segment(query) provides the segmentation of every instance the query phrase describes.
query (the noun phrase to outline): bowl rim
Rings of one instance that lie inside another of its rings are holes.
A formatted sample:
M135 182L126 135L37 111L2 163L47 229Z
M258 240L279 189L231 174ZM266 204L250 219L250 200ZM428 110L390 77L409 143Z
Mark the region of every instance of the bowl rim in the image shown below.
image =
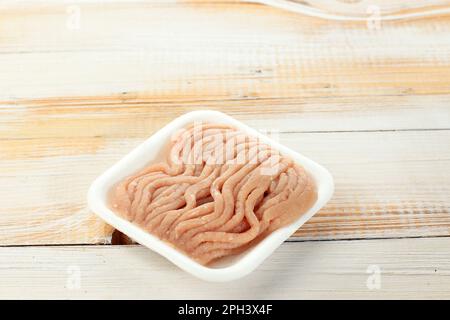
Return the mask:
M327 169L312 160L285 146L226 114L218 111L208 110L199 110L186 113L176 118L157 131L95 179L88 191L87 200L90 210L111 225L139 243L160 254L185 271L203 280L220 282L233 280L243 277L257 268L267 257L329 201L334 191L333 177ZM260 139L282 153L291 157L297 163L304 167L314 178L318 191L318 198L311 208L294 222L273 232L256 245L240 254L232 265L216 268L202 265L171 245L116 214L107 205L107 195L113 186L125 176L122 169L133 163L141 163L141 168L150 162L145 159L138 161L138 157L150 146L167 140L173 132L195 121L211 121L204 118L212 118L216 122L230 124Z

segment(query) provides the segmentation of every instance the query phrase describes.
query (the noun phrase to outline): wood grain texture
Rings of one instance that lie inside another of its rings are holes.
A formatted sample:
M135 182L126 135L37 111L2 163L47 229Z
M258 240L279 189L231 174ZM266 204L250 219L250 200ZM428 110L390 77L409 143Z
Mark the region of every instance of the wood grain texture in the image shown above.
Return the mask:
M67 28L71 16L67 11L68 5L60 2L38 3L31 5L13 5L15 1L5 1L9 4L1 13L0 52L2 56L2 71L0 75L0 100L5 104L21 100L92 96L109 96L126 92L131 96L147 96L154 102L171 101L227 100L244 98L277 99L296 98L300 100L312 97L423 94L447 94L450 83L449 48L450 17L442 17L387 23L379 30L371 30L363 23L341 23L308 17L256 4L221 1L166 2L162 1L137 2L79 2L80 18L79 29Z
M410 239L285 243L253 273L240 280L227 283L207 283L192 277L157 254L139 246L93 246L0 248L0 277L2 281L0 288L0 298L74 298L179 299L281 299L324 298L331 299L346 298L361 299L368 298L397 299L401 298L408 299L450 298L450 239ZM377 267L380 271L380 288L367 287L367 281ZM79 289L73 282L80 278Z
M280 142L326 166L334 175L336 186L335 194L329 204L324 208L295 235L303 239L336 239L450 235L450 148L450 130L430 131L347 132L335 133L278 133ZM0 219L0 243L11 245L24 244L109 242L111 229L107 228L90 213L86 206L86 191L93 179L140 143L141 139L134 138L106 139L102 137L87 138L41 139L9 140L1 145L0 151L4 157L0 165L0 184L10 186L0 190L0 198L4 199Z
M415 95L371 97L323 97L303 99L249 99L202 101L176 101L156 102L149 98L133 98L131 94L124 94L112 97L51 99L40 101L2 105L0 109L0 134L2 140L35 139L40 138L53 139L85 137L99 137L120 139L127 138L144 138L178 116L189 111L201 109L209 109L220 110L245 121L250 125L261 129L265 128L285 132L321 132L350 131L450 129L450 95L437 95L427 96Z
M71 17L68 4L57 1L9 1L0 4L0 184L9 187L0 189L0 245L109 243L112 230L86 209L85 194L92 180L153 132L178 115L194 109L214 109L224 111L256 128L279 131L281 142L329 167L336 179L336 194L332 201L295 236L303 239L336 239L444 236L450 234L450 107L450 16L386 23L378 30L371 30L363 23L343 23L311 18L256 4L233 1L75 1L70 3L80 9L80 29L67 27Z

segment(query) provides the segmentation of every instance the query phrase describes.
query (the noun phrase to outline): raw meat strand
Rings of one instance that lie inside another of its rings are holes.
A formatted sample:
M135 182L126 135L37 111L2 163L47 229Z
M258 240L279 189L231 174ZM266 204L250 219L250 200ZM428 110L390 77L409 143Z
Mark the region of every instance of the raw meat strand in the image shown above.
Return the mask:
M136 212L135 219L138 223L144 221L146 212L149 210L146 205L148 202L151 206L152 200L152 195L155 190L161 187L166 186L171 186L171 185L184 183L191 184L196 182L200 178L193 176L176 176L172 177L168 177L164 179L160 179L149 184L144 188L142 194L141 201L136 204Z
M245 165L238 164L237 165L231 166L214 182L211 189L213 191L210 193L218 192L222 187L223 183L229 179L230 177ZM205 219L200 220L196 220L187 222L176 226L176 230L175 234L178 236L184 233L185 230L192 228L196 226L205 225ZM216 213L222 211L222 208L220 206L222 202L219 200L215 202L216 206ZM181 223L182 222L187 219L182 219ZM245 153L245 150L241 151Z
M251 242L241 245L238 247L227 249L219 249L207 252L199 256L193 256L195 260L202 264L207 265L223 257L227 256L236 255L240 254L248 249L257 243L262 240L258 237L251 241Z
M181 210L177 210L166 213L165 217L162 221L160 227L155 231L161 233L165 233L175 219L176 220L183 212L193 208L196 204L196 199L194 195L189 193L192 188L192 186L186 190L185 194L185 198L190 196L192 200L187 202L187 206ZM212 175L205 180L200 182L196 185L201 189L209 186L217 176L217 173L220 168L216 168L213 175ZM214 135L209 137L215 137ZM219 143L223 142L223 139ZM198 189L195 193L199 191ZM219 140L215 140L216 142Z
M195 217L199 217L212 211L214 207L213 203L209 202L211 203L206 203L193 208L187 211L185 214L191 215ZM148 223L145 226L146 230L149 230L153 232L155 228L156 225L157 227L165 217L165 215L164 214L160 214L154 218ZM201 211L196 211L199 210Z
M152 213L152 209L156 207L161 205L161 201L157 201L155 198L156 202L155 200L151 205L151 208L148 208L150 212L146 213L150 216L147 216L146 223L148 223L150 217L150 219L154 217L154 216ZM167 190L169 191L165 192L166 198L164 199L168 199L170 202L170 198L173 196L169 192L173 190ZM199 175L199 180L203 178L202 174L200 177ZM193 170L188 173L188 174L192 174L192 173ZM191 205L195 206L195 202ZM212 159L211 156L208 160ZM210 161L213 162L215 161ZM156 190L155 193L157 192ZM189 209L188 207L187 209ZM201 181L200 182L201 184Z
M177 185L173 185L171 186L163 187L158 189L154 192L153 197L154 201L156 201L166 196L171 194L178 189L179 186Z
M160 206L160 209L162 204L161 201L155 201L150 205L153 206L147 209L151 212L146 213L151 215L149 217L148 215L146 220L148 223L149 218L151 218L155 215L153 214L152 213L152 209L157 206ZM165 198L169 199L170 191L173 191L173 188L171 188L165 192L164 191L164 195L168 196ZM189 172L185 172L184 175L188 174L188 175L192 174L194 170L190 169ZM157 194L159 197L158 191L162 189L162 188L158 188L160 189L155 190L154 194ZM160 212L161 212L161 210L157 210ZM163 187L163 188L167 188L168 187ZM154 200L158 200L160 199L156 199ZM213 133L211 132L210 132L211 134ZM192 168L192 166L189 167ZM196 161L195 163L197 163ZM172 187L174 187L173 185ZM163 208L165 208L164 206Z
M134 220L135 212L132 208L132 204L135 199L140 197L142 193L141 189L139 189L140 184L138 183L135 188L135 196L131 200L128 194L126 188L128 181L124 181L126 182L120 184L115 188L116 200L113 205L117 211L126 217L130 221ZM166 175L162 174L160 175L156 175L147 179L155 179Z
M211 136L218 135L222 137L229 129L208 129L210 130L205 130L196 135L195 132L191 132L190 131L191 135L187 135L184 139L176 142L176 146L181 150L170 155L174 163L193 164L199 163L194 160L201 157L200 151L204 151L201 147L206 144L212 139ZM185 155L180 159L175 156L180 153ZM188 139L189 145L187 142ZM194 140L191 139L194 138Z
M187 219L200 219L200 221L206 221L206 218L203 218L213 212L215 207L214 202L210 202L205 204L205 209L201 213L195 212L196 208L194 208L190 210L183 215L183 218ZM176 235L177 230L175 228L171 228L170 233L170 238L172 241L176 241L178 237L177 233ZM199 206L199 207L203 206L203 205Z
M310 181L308 175L302 170L296 170L297 174L297 179L295 189L290 191L290 193L286 199L275 205L265 210L262 215L261 224L261 231L264 232L270 225L272 221L280 217L283 213L295 211L296 212L300 209L302 209L303 205L309 205L309 201L299 201L299 199L303 199L303 195L308 194L307 192ZM279 222L279 227L283 226ZM306 184L300 182L302 181L306 182Z
M282 163L278 164L280 170L273 176L261 175L260 170L270 162L271 158L265 162L260 165L255 171L248 175L249 179L246 182L242 187L243 190L247 185L252 185L256 186L259 183L265 185L267 179L267 185L263 192L260 194L258 199L256 199L255 204L264 196L264 194L270 185L271 181L275 178L287 167L288 163ZM239 193L237 196L236 208L236 212L234 216L223 225L218 228L217 231L223 231L227 232L233 229L242 221L243 217L243 212L238 210L238 206L244 201ZM259 178L263 181L254 181Z
M167 187L172 184L162 184L160 179L159 182L155 182L149 183L145 186L139 194L140 196L137 201L133 202L131 210L135 212L135 216L137 215L139 222L142 218L144 211L139 209L145 204L143 201L147 201L147 203L152 201L152 193L156 192L159 188L163 187ZM194 165L187 165L183 174L183 176L190 176L191 178L194 171ZM173 180L169 179L162 180L166 183L170 183L169 181L176 181L175 179L179 179L179 175L173 178ZM147 209L151 211L151 208ZM147 181L144 182L147 183ZM172 183L173 184L177 182Z
M126 179L121 183L116 186L115 191L118 194L120 194L119 199L121 199L121 203L114 204L114 207L129 219L133 218L128 209L131 203L134 198L134 192L132 196L129 191L130 183L135 191L137 184L135 182L137 178L138 180L141 176L149 174L156 174L161 171L162 166L159 164L142 169L136 174ZM156 173L151 171L156 170Z
M193 161L187 163L191 164L201 164L204 160L209 158L209 153L215 146L219 145L224 144L224 138L225 134L221 131L217 132L212 130L204 134L203 137L199 141L195 141L194 145L189 151L188 161Z
M208 178L200 182L199 183L194 192L191 190L186 190L184 197L187 199L191 199L183 210L170 212L166 213L166 218L162 221L165 229L164 231L172 234L171 238L175 240L175 234L171 233L172 227L178 223L181 220L192 218L196 218L185 214L186 212L203 203L201 200L207 197L211 200L206 202L212 202L212 198L210 195L209 187L214 180L218 176L219 168L216 169L212 175Z
M297 182L297 177L293 168L289 168L287 171L287 179L285 184L283 188L280 193L272 195L273 194L269 194L270 199L266 201L258 208L257 213L258 216L261 216L263 212L269 208L270 207L277 204L284 199L287 199L290 188L291 189L295 188L295 186Z
M162 174L162 172L160 171L156 171L154 172L148 173L140 176L136 178L129 182L127 186L124 186L128 195L130 200L132 201L134 199L135 191L136 193L136 188L138 184L142 179L154 177L155 175Z
M219 191L217 184L213 183L211 190L211 195L213 196L215 205L216 205L215 210L211 215L207 216L208 221L205 225L201 220L199 226L195 227L195 221L191 220L185 222L183 227L185 232L180 238L182 241L186 241L200 232L210 229L215 229L219 227L228 220L234 211L234 201L233 192L234 188L243 177L248 174L258 166L258 164L253 164L247 163L225 181L222 188L222 192ZM270 149L262 152L265 153L267 157L270 155ZM179 235L181 230L177 230ZM227 201L223 199L229 199Z
M295 208L286 208L287 212L292 211L306 213L309 208L314 204L317 199L317 192L314 184L311 177L307 175L306 177L307 181L306 185L304 189L301 194L294 196L298 198L297 199ZM293 217L295 216L284 214L286 215L279 215L271 221L267 229L266 234L269 234L275 230L280 228L293 222L299 216ZM279 210L284 208L276 208ZM311 198L310 195L315 195Z
M199 191L199 196L197 199L197 206L199 206L205 203L213 203L214 201L210 193L210 188L208 187ZM172 227L178 224L179 222L190 219L194 218L196 217L191 216L188 214L184 214L179 216L178 216L176 220L174 221L173 222L169 228L173 229Z
M228 242L220 240L217 243L213 244L214 240L209 239L210 242L205 242L199 245L193 252L194 255L197 255L211 251L219 249L228 249L237 247L241 245L241 243L232 242ZM298 179L290 179L295 180L290 182L290 187L294 187L297 181L296 180ZM230 236L224 236L220 237L217 237L217 239L227 239L231 240ZM280 169L279 172L283 171L288 165L288 163L285 163L285 167ZM290 170L291 176L293 170ZM234 226L235 229L238 226ZM261 226L261 229L265 228ZM248 242L252 241L253 240L249 240ZM260 232L263 231L263 230L260 230Z
M144 192L146 187L151 183L160 179L165 178L170 176L163 173L164 174L151 176L140 180L137 184L135 190L135 195L133 199L130 204L130 212L131 210L133 221L136 217L136 211L137 213L136 207L143 201L149 200L149 199L145 197L145 193Z
M201 252L208 251L210 246L208 241L224 243L221 239L225 239L235 244L231 246L227 244L227 248L236 247L243 243L249 242L259 234L259 221L254 212L254 206L261 197L268 189L272 180L285 170L289 164L289 160L283 159L281 164L277 164L278 170L270 175L264 175L259 172L273 159L269 158L256 170L250 176L250 178L239 193L236 204L236 214L220 228L218 230L224 232L207 232L195 236L192 240L192 246L198 245L201 241L205 242L195 249L194 253L198 250ZM245 217L251 228L242 233L229 233L228 231L237 227L243 221L242 216L245 211ZM253 188L255 188L251 193L246 201L246 197ZM243 211L244 203L245 200L245 208ZM220 246L222 245L216 245L214 247Z
M147 204L145 210L145 216L144 223L148 222L151 219L157 215L164 212L163 208L165 208L173 202L172 197L176 199L180 200L181 206L185 205L184 197L183 199L182 196L186 189L191 185L188 183L183 183L181 184L173 185L175 188L171 193L160 197L159 199L155 199Z
M259 228L260 226L259 234L255 237L247 242L243 243L227 242L222 241L216 242L211 241L200 244L191 254L196 257L200 257L203 255L209 260L215 259L221 256L221 252L232 252L228 249L238 249L243 246L247 247L249 245L259 241L265 237L269 234L274 230L278 229L292 222L292 219L288 219L284 220L279 220L276 227L273 228L273 230L268 229L269 224L260 223ZM309 206L311 202L305 202L304 206ZM226 237L221 238L226 240ZM286 216L285 214L280 216ZM243 247L242 250L246 250ZM315 201L315 199L312 200ZM272 227L272 225L269 226Z
M197 205L197 195L200 191L206 187L209 187L214 180L218 175L220 168L216 167L213 171L207 178L202 180L195 184L188 187L184 193L184 196L186 204L184 208L177 210L167 212L164 217L156 231L161 234L165 234L168 230L173 222L181 215L187 211L193 208Z
M231 241L240 241L244 242L251 236L256 236L255 232L259 223L253 212L253 207L247 206L250 204L255 204L257 199L267 190L271 181L271 176L258 174L272 159L272 157L270 157L257 167L249 175L250 177L248 181L239 192L236 202L235 215L225 218L227 214L223 214L218 220L221 220L218 225L218 229L225 227L228 229L234 228L242 219L245 216L250 225L250 229L244 233L238 234L233 234L225 232L215 231L206 231L202 233L197 233L188 244L188 248L192 248L205 241L217 241L221 237L225 237ZM246 200L251 195L251 201Z
M214 170L213 166L208 165L204 167L202 174L198 177L194 176L182 176L170 177L163 180L156 181L151 184L147 186L148 190L150 205L146 208L147 214L144 220L148 222L158 214L164 212L160 208L161 203L151 202L151 196L152 190L156 189L158 186L179 184L184 183L186 184L186 188L182 191L182 195L184 192L188 185L194 184L200 181L205 177L209 175ZM181 198L181 200L184 204L184 198ZM142 215L139 217L142 218ZM141 210L139 213L143 211Z
M146 214L151 215L154 208L160 205L166 201L170 201L170 197L172 197L175 191L176 195L180 188L186 189L189 185L188 181L180 186L179 184L175 184L161 187L156 189L153 193L153 200L149 198L149 201L152 200L150 205L146 207ZM198 176L193 175L194 171L193 166L188 166L189 168L183 174L178 176L194 178Z
M242 193L244 198L246 197L243 210L250 226L250 228L244 232L240 233L234 233L214 231L208 231L198 234L192 238L187 249L195 248L192 252L193 256L203 252L209 251L209 247L212 245L211 242L216 242L222 244L225 242L225 246L234 247L244 244L252 240L259 234L260 226L260 222L254 214L253 208L259 195L264 192L267 188L270 180L267 179L264 184L263 182L249 193L247 190Z

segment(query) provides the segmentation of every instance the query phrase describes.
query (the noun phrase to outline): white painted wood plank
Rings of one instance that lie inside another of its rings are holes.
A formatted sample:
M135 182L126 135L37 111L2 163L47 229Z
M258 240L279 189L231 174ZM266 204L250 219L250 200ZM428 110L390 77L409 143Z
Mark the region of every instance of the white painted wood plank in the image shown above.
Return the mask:
M430 239L407 239L285 243L253 273L241 280L227 283L208 283L196 279L174 266L167 260L143 247L137 246L33 247L0 247L0 298L88 298L163 299L294 299L321 298L387 299L398 298L412 299L435 298L450 298L450 238L434 238ZM367 287L368 278L374 279L374 272L366 272L380 268L380 289L374 285ZM79 274L80 288L75 284Z
M365 23L342 23L312 18L257 4L232 1L206 1L98 2L79 2L80 16L80 28L74 30L66 26L71 18L67 3L55 1L49 3L36 1L28 6L9 0L0 14L2 30L0 37L1 70L0 75L0 100L4 103L20 100L71 97L107 96L128 92L146 95L154 101L181 100L217 100L243 98L269 98L351 96L419 94L447 94L450 82L449 39L450 21L449 17L383 24L380 30L369 30Z
M94 137L117 138L143 138L181 114L198 109L212 109L225 112L257 128L264 129L273 129L283 132L314 132L383 130L450 129L450 95L436 95L426 96L420 95L365 97L319 97L306 99L299 97L290 98L250 99L240 98L235 100L221 99L182 101L177 100L162 102L155 101L150 97L139 97L127 92L121 97L74 98L46 99L37 101L17 102L7 105L0 104L0 137L4 139L59 138Z
M450 131L432 131L360 132L340 133L288 133L279 135L280 142L328 167L335 179L336 190L331 202L296 234L301 239L329 239L405 237L450 235ZM100 174L144 139L107 139L99 137L91 138L13 140L0 144L0 152L4 158L0 162L0 183L8 188L0 188L2 203L0 210L0 245L36 244L103 243L110 241L111 230L88 210L86 204L86 193L91 182Z

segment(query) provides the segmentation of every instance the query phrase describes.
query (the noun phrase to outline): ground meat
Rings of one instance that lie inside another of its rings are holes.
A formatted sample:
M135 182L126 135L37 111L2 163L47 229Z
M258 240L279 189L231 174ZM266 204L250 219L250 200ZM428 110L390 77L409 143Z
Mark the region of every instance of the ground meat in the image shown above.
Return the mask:
M151 233L166 241L204 265L220 258L242 252L262 239L275 230L293 222L310 208L317 199L316 187L312 178L302 167L269 146L246 134L230 126L210 123L203 124L195 123L178 132L173 138L165 162L152 164L119 183L112 192L111 203L115 211L120 215Z

